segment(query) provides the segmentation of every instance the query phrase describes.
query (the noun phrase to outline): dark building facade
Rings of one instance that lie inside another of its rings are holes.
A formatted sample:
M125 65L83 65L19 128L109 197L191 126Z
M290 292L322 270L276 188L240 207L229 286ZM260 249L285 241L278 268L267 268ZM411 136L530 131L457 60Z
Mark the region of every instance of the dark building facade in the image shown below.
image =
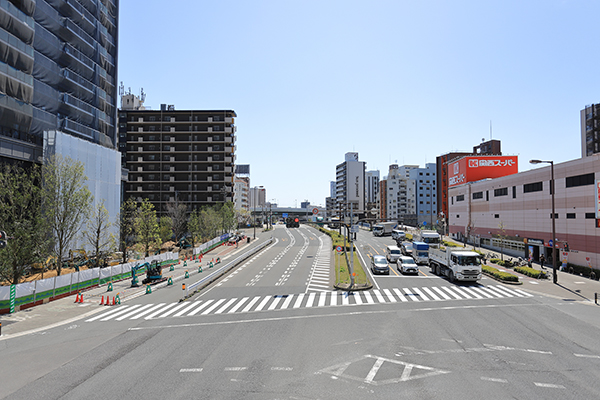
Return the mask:
M199 209L204 206L233 201L235 162L235 112L231 110L175 110L174 106L162 105L160 110L135 109L119 109L119 149L122 155L122 166L128 170L128 178L124 188L124 199L132 197L138 200L146 198L153 203L157 212L161 214L166 212L168 203L176 201L187 205L189 210Z
M95 144L111 148L116 147L116 135L115 122L117 106L116 76L117 70L118 0L0 0L0 161L10 162L20 161L41 163L43 159L44 132L59 131Z

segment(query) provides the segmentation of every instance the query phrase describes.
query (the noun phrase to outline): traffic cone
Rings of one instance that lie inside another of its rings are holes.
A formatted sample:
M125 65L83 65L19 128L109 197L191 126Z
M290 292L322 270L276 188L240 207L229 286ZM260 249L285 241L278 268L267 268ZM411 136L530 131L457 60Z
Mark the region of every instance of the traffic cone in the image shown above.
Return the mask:
M202 272L202 268L201 264L198 268L198 273L201 273Z
M113 306L116 305L115 299L114 295L112 299L112 304Z
M151 286L149 285L147 285L146 290L146 294L150 294L152 293Z
M103 295L100 303L100 305L103 305L104 301L104 297Z
M121 304L120 301L119 293L117 293L116 298L117 304L121 305L119 304Z
M185 272L185 278L189 278L189 274L187 270Z
M184 265L182 266L187 267L187 261L188 260L184 261Z

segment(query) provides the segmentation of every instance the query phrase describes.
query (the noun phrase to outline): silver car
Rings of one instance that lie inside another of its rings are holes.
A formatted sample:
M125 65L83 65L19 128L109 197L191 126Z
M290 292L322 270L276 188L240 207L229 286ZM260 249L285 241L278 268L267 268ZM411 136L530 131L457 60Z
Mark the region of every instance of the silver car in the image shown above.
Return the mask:
M373 274L384 274L389 275L390 271L388 262L387 261L385 256L379 255L375 255L371 257L371 270Z
M419 270L418 265L417 265L412 257L405 256L401 256L400 258L399 256L397 263L397 267L400 272L404 274L412 273L413 274L418 274Z

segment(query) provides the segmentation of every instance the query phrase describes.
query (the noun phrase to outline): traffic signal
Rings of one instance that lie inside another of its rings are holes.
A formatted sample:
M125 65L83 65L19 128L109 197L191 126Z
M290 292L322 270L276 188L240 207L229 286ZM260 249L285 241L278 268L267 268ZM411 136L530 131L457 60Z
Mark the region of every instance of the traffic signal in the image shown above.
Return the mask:
M569 252L569 246L568 242L565 242L564 245L564 251Z
M0 249L6 247L7 243L7 241L6 243L7 237L6 232L2 231L0 231Z

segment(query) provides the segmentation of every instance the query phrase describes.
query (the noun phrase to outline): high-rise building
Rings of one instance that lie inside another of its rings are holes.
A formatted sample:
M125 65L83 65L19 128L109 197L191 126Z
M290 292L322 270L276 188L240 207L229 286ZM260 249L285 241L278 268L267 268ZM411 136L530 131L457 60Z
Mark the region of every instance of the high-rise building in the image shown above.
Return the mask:
M358 210L358 214L364 213L365 207L365 192L364 188L365 182L365 173L366 163L358 160L358 153L357 152L346 153L344 162L336 166L336 207L341 210Z
M119 149L122 154L122 164L129 172L124 191L124 198L132 197L139 200L146 198L153 203L158 213L166 213L168 204L176 201L187 205L190 211L206 206L233 200L236 126L234 124L235 112L231 110L176 110L173 105L161 105L160 110L151 110L141 107L128 109L125 103L119 113Z
M115 120L117 107L117 90L116 86L117 66L118 0L80 0L76 1L34 0L9 1L1 0L0 8L0 161L15 162L42 163L44 156L44 134L50 132L61 132L94 144L113 149L116 144ZM85 152L84 146L81 142L78 149Z
M580 112L581 118L581 135L582 157L587 157L600 152L600 104L588 105Z
M365 201L367 210L374 210L377 206L378 196L380 175L379 170L365 171Z
M379 190L380 195L379 202L379 217L380 221L400 222L407 225L416 225L415 192L415 182L407 177L403 173L405 169L400 169L396 163L389 166L389 171L387 177L380 181Z
M410 179L414 182L415 188L415 211L417 215L417 225L434 226L437 222L437 188L436 163L427 163L424 168L415 168L410 171Z
M0 0L0 163L40 164L55 154L83 163L88 188L94 197L94 207L103 202L112 222L118 216L120 204L120 189L122 177L116 142L117 80L118 28L119 0ZM74 242L70 244L75 248L83 244Z
M236 176L234 182L234 208L237 210L248 210L250 206L249 199L249 189L250 181L249 177L243 176Z

